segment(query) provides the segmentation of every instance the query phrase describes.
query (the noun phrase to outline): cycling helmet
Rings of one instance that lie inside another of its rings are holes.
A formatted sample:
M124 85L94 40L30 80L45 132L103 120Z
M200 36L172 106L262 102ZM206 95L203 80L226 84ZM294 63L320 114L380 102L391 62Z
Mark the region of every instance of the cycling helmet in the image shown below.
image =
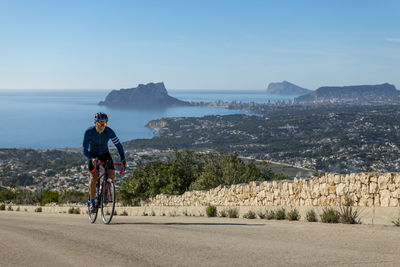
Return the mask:
M106 114L102 112L97 112L99 113L96 113L94 118L95 120L95 122L108 122L108 118L107 114Z

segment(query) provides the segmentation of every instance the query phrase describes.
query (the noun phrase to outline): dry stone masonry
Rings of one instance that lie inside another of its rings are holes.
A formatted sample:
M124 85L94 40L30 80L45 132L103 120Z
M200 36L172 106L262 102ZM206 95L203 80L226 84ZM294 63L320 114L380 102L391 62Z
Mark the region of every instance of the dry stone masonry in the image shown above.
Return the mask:
M210 205L221 206L339 206L344 204L346 196L350 197L354 206L373 207L398 207L400 194L400 173L368 173L338 174L330 173L320 177L315 177L307 179L296 179L288 181L256 182L227 186L219 186L208 191L194 191L186 192L182 195L167 195L161 194L140 204L143 206L206 206Z

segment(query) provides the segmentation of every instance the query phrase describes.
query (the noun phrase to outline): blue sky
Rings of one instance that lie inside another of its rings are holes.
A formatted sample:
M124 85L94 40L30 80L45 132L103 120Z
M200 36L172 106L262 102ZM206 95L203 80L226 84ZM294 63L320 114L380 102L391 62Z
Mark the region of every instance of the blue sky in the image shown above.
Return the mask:
M391 83L400 89L400 1L377 0L373 1L366 0L272 1L160 1L90 1L0 0L0 89L114 89L135 87L140 83L163 81L168 89L265 89L269 83L286 80L312 90L325 85L341 86L345 85Z

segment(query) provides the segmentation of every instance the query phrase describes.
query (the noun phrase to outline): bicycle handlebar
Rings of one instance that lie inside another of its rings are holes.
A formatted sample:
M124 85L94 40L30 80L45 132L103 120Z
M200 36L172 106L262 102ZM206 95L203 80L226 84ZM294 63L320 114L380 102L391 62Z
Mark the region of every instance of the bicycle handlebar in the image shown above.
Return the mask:
M96 172L97 169L97 165L104 165L104 162L98 162L94 167L94 169L92 171L93 173ZM114 166L122 166L122 164L120 163L113 163ZM124 171L126 169L123 167L120 172L121 175Z

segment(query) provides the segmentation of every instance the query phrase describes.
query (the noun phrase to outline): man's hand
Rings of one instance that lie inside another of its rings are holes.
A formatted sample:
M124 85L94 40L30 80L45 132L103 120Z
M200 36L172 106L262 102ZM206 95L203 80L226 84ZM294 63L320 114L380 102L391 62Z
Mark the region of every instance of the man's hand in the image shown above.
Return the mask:
M123 169L126 169L127 163L126 165L126 160L124 160L126 159L122 160Z
M97 164L97 159L95 158L91 160L93 161L92 162L93 166L95 166L96 168Z

